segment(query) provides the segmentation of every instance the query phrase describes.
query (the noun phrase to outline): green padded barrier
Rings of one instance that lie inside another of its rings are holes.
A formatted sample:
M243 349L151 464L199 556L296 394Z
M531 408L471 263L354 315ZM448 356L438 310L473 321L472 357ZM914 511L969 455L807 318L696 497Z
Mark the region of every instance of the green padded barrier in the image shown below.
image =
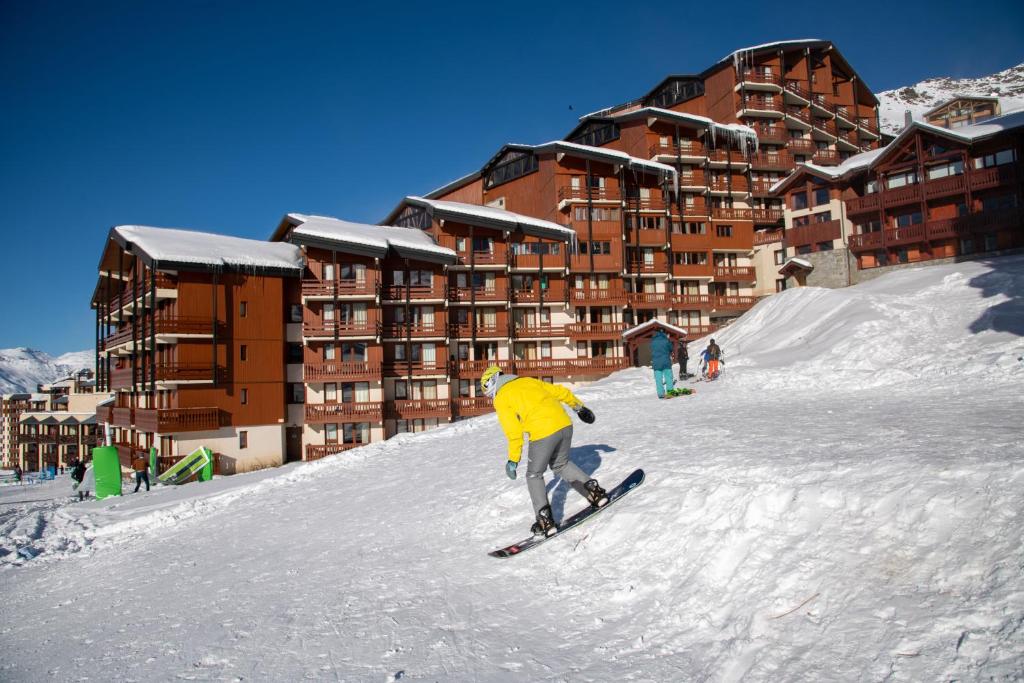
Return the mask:
M121 467L117 448L112 446L105 446L92 449L92 466L96 483L95 496L98 500L113 495L122 496L122 484Z

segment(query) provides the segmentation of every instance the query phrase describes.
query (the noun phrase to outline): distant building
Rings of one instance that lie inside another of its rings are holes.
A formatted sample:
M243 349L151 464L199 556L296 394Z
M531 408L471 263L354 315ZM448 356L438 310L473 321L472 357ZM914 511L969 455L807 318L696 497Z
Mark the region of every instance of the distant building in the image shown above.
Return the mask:
M71 462L88 455L88 450L97 445L96 404L106 396L96 393L93 371L85 370L71 377L38 387L39 391L31 394L7 394L2 397L0 429L0 456L7 467L18 463L25 471L38 471L47 467L65 467Z
M952 99L943 102L925 113L922 118L927 123L937 126L953 129L977 123L1002 114L998 97L968 96L957 96Z
M809 285L840 287L861 280L883 267L1024 247L1024 200L1022 196L1020 159L1024 151L1024 110L950 130L915 120L887 147L857 155L832 168L804 163L772 190L786 202L782 260L797 256L811 264L814 270L804 274Z

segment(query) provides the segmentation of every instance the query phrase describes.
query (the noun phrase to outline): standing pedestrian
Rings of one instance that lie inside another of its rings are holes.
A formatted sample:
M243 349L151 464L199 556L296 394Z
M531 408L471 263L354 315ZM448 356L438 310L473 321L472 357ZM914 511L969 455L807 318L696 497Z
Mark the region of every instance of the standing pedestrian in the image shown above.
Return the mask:
M674 389L674 383L672 371L672 357L673 345L663 331L657 330L651 339L650 346L656 390L659 399L665 398L666 392Z
M138 492L142 482L145 482L147 493L150 489L150 485L146 460L140 452L132 462L132 467L135 473L136 485L134 492Z
M679 379L680 382L689 377L687 370L687 366L689 355L688 353L687 342L684 338L680 338L678 345L677 358L680 366Z
M712 380L717 378L719 371L719 364L722 352L720 348L712 337L707 349L708 355L708 379Z

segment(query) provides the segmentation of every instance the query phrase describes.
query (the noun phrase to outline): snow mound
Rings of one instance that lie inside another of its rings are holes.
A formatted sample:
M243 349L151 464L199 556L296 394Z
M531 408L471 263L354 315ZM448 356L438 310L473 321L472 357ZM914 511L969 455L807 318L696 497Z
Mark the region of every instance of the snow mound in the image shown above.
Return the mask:
M1019 678L1024 662L1024 549L1020 542L1024 497L1024 451L1020 428L1021 291L1024 258L906 270L842 291L804 289L770 298L717 335L729 362L723 380L693 384L696 395L658 401L649 369L624 370L577 392L598 416L593 426L576 421L572 460L609 486L641 466L648 478L628 499L532 553L502 561L485 553L523 536L532 521L525 483L506 479L504 438L493 414L404 436L318 461L84 504L66 504L67 477L28 489L0 487L0 571L6 592L0 605L2 678L13 680L478 680L482 681L759 680L1006 680ZM580 509L581 499L562 481L547 485L556 519ZM40 553L32 560L17 554L25 546ZM801 394L776 391L800 381Z
M994 382L1019 382L1024 376L1024 365L1020 361L1024 328L1024 257L1008 257L991 261L920 267L897 272L857 286L841 289L797 288L763 300L736 323L715 335L725 354L730 382L772 389L798 389L810 385L867 389L898 384L957 383L968 377Z

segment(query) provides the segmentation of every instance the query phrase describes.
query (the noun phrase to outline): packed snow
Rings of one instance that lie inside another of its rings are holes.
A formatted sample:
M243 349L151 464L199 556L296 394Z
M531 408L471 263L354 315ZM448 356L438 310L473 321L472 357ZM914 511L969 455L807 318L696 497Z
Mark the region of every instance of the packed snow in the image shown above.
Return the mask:
M70 504L66 482L0 489L0 568L5 594L0 608L0 680L64 680L643 681L1004 680L1024 678L1024 551L1021 544L1024 485L1021 384L1024 379L1024 257L904 269L846 290L794 289L767 299L715 336L726 357L721 380L691 384L697 394L659 402L648 369L629 369L577 391L598 417L594 426L576 422L573 459L608 486L642 466L648 480L615 507L524 556L498 561L486 552L524 536L532 520L525 482L504 477L504 440L493 414L378 443L324 460L100 501ZM556 518L581 508L580 498L561 483L550 486ZM14 551L27 547L39 555L26 560Z

